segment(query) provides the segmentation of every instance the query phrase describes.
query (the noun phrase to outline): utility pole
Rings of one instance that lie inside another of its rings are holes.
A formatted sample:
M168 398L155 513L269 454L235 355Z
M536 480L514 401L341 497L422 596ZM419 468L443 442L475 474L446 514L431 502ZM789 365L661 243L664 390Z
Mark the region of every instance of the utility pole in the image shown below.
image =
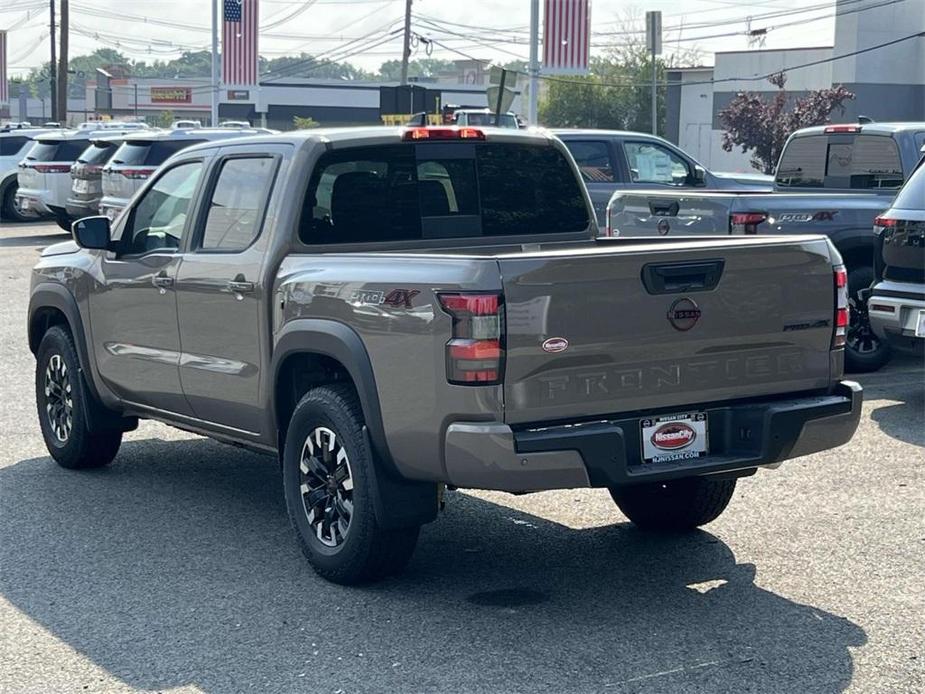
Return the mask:
M136 81L133 86L134 86L134 120L137 121L138 119L138 85Z
M662 53L662 16L661 11L647 11L646 16L646 33L647 47L650 52L652 64L651 109L651 130L654 135L658 135L657 102L657 56Z
M408 82L408 67L410 55L411 21L412 0L406 0L405 10L403 44L400 84L404 87Z
M540 69L538 45L539 41L539 0L531 0L530 17L530 34L529 73L529 92L528 119L529 125L538 125L538 96L539 74Z
M215 128L218 124L219 98L219 85L220 75L218 46L219 38L219 34L218 5L217 0L210 0L211 6L212 32L211 79L211 91L212 95L211 104L211 125Z
M56 50L55 4L55 0L49 0L50 10L50 42L51 46L50 50L49 79L51 107L51 116L52 120L58 120L57 109L57 88L56 71L57 67ZM43 120L44 118L44 101L43 103Z
M61 4L60 13L60 48L57 87L58 93L57 100L61 124L67 126L68 80L69 27L69 0L60 0Z

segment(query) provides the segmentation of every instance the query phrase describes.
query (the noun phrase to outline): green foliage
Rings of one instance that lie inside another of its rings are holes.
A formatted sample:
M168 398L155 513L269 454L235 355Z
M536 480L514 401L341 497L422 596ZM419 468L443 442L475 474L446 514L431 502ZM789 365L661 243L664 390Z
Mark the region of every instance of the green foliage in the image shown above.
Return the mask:
M540 105L540 122L549 127L576 127L651 131L651 93L652 59L643 47L629 47L602 57L591 58L589 76L556 78L548 79L546 95ZM661 85L657 91L657 110L660 132L664 132L665 106L664 79L666 64L660 57L656 62L657 78Z
M166 128L170 127L175 119L174 113L169 110L164 110L156 116L151 124L157 127Z
M306 117L294 116L293 121L295 128L300 130L305 129L309 129L318 127L321 124L312 117Z
M436 77L440 72L451 71L455 69L454 63L449 60L427 58L409 61L408 76L414 78L425 77ZM378 77L385 81L400 81L401 61L396 59L383 62L380 67Z

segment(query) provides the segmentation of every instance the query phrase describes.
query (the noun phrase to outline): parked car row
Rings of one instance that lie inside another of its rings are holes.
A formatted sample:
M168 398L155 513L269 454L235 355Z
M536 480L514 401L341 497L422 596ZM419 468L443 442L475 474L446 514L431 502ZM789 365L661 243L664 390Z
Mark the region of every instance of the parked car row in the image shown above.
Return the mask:
M923 210L925 206L925 184L911 181L925 151L925 123L861 123L826 125L803 129L791 134L781 153L772 190L764 191L673 189L668 186L637 186L614 192L607 205L605 236L672 236L794 234L820 233L829 236L848 267L851 308L847 339L846 362L851 371L873 371L884 365L890 357L891 343L883 326L889 322L892 335L905 335L912 346L920 319L918 309L905 309L890 301L878 302L876 313L868 312L869 290L875 281L904 284L903 288L889 285L888 291L915 297L923 309ZM901 206L884 215L896 195Z
M193 144L270 132L263 129L236 127L206 129L200 128L157 130L130 123L125 128L112 126L96 129L21 131L3 135L4 175L1 186L4 217L19 221L44 216L53 217L62 228L69 230L71 222L81 217L100 213L115 219L141 184L171 155Z

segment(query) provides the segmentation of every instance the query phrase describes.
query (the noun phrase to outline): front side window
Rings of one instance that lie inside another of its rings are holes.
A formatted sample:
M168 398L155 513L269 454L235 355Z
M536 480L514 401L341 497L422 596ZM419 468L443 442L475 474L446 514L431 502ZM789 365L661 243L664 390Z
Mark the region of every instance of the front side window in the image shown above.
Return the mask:
M0 137L0 156L11 156L19 153L28 142L30 142L29 138L24 136L8 136L6 137Z
M148 189L132 210L122 234L120 245L120 254L139 254L162 249L178 249L182 239L191 200L202 171L202 162L189 162L169 169Z
M585 181L589 183L610 183L615 182L615 178L608 144L603 141L567 141L565 143L575 160L581 174Z
M502 143L438 142L347 149L324 155L316 167L306 195L298 237L305 244L360 243L446 238L580 232L588 228L589 219L582 188L566 158L559 150L548 145Z
M691 173L688 163L674 152L658 144L646 142L626 142L623 146L630 172L631 180L636 183L682 186L688 183Z
M223 163L207 211L201 246L203 250L238 251L250 245L259 234L262 222L262 212L269 193L269 187L277 162L271 157L229 159Z

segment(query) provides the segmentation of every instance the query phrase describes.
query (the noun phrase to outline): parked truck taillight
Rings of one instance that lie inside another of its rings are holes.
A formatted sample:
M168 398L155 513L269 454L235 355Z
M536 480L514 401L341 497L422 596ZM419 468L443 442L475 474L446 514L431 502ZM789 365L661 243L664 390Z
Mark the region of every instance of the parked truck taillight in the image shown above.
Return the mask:
M452 338L446 344L446 360L447 378L450 383L460 385L495 385L501 383L503 375L504 357L502 322L503 303L501 293L446 293L438 295L440 305L453 319Z
M753 235L757 234L758 225L767 220L768 214L761 212L747 212L743 213L732 213L730 216L730 234L740 234Z
M847 271L844 265L837 265L834 269L834 279L836 294L835 327L833 335L832 349L844 348L846 341L846 333L849 322L848 291L848 278Z

